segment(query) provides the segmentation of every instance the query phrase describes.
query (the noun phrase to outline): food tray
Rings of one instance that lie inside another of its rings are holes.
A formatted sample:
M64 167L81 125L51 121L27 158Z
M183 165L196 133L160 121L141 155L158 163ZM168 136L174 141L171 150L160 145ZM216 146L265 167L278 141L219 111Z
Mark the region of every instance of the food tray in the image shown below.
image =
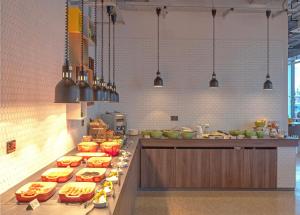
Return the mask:
M105 178L106 168L84 168L82 169L76 173L76 181L81 182L99 182L103 180Z
M84 160L88 159L92 157L105 157L109 156L105 153L101 152L90 153L92 152L80 152L82 153L77 153L76 156L84 157L83 158Z
M65 167L69 166L72 167L76 167L80 165L83 158L80 156L64 156L60 158L56 161L57 167Z
M113 141L109 142L103 142L100 146L100 150L103 152L108 154L112 156L117 156L119 154L121 146L119 142Z
M97 152L98 146L99 145L95 142L82 142L78 144L77 147L78 151L81 152Z
M89 200L94 196L95 186L96 188L96 183L92 182L70 182L66 184L59 190L59 198L61 202L71 202L69 203L84 202Z
M53 196L56 190L55 189L55 188L57 184L56 182L32 182L28 183L23 186L16 191L15 195L18 202L29 202L35 199L36 199L40 202L42 202L46 201Z
M92 157L88 159L87 163L87 167L96 168L106 168L110 166L112 158L110 157Z
M54 182L63 183L71 179L73 174L74 170L73 168L50 168L42 174L41 179L42 181L47 182Z

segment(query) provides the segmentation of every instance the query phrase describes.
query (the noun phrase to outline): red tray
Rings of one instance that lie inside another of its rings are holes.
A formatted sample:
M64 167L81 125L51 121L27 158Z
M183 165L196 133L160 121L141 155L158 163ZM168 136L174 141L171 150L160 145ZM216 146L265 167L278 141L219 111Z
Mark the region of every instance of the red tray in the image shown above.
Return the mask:
M72 167L76 167L80 165L83 158L79 156L66 156L59 158L56 162L57 166L60 167L65 167L69 166Z
M73 168L50 168L42 174L41 179L42 181L47 182L54 182L63 183L71 179L73 174L74 170Z
M92 157L88 159L87 163L87 167L94 168L108 168L111 164L111 162L112 158L110 157Z
M95 186L96 188L96 183L92 182L70 182L66 184L59 190L59 198L61 202L71 202L69 203L76 202L84 202L89 200L94 196Z
M94 142L82 142L78 144L77 148L79 152L97 152L98 148L98 143Z
M92 157L105 157L109 156L105 153L101 152L93 152L95 153L91 152L80 152L82 153L77 153L76 156L80 156L84 158L82 159L88 159Z
M99 182L103 180L105 178L106 168L84 168L82 169L76 173L76 181L81 182Z
M36 199L40 202L42 202L46 201L52 197L56 191L55 188L57 184L56 182L31 182L27 184L26 184L16 191L15 195L18 202L29 202L35 199Z

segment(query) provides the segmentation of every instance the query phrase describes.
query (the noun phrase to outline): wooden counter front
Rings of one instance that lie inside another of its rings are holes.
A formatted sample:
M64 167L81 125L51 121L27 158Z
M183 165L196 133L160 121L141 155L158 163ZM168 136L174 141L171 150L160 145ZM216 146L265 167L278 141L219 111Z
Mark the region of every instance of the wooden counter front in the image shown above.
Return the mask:
M141 149L141 189L174 189L197 188L220 189L277 189L278 155L278 148L287 147L295 148L298 144L298 139L253 139L233 140L191 139L193 140L173 139L140 139Z

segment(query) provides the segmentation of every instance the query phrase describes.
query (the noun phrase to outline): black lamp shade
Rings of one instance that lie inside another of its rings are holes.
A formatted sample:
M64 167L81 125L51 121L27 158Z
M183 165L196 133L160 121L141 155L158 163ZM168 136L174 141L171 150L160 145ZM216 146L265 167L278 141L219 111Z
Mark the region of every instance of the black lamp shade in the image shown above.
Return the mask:
M154 87L163 87L163 82L162 78L158 75L157 76L154 80Z
M272 82L268 79L264 82L264 90L272 90L273 88Z
M87 79L87 78L84 71L81 71L80 80L79 79L78 84L80 95L80 101L93 101L93 90L90 86L86 79Z
M215 76L213 76L209 83L209 87L219 87L219 85L218 81Z
M71 71L69 71L69 67L68 65L64 65L63 68L63 77L61 81L59 81L55 88L55 103L78 103L79 101L79 89L75 82L72 80L71 75Z
M93 88L93 100L96 101L101 101L102 93L100 86L96 83L94 83Z

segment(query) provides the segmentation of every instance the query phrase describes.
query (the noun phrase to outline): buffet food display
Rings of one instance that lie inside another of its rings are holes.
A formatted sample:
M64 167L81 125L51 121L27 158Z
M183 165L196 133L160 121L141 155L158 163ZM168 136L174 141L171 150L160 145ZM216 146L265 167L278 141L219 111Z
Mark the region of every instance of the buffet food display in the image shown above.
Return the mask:
M68 167L68 166L72 167L76 167L80 166L81 162L83 158L84 157L78 156L64 156L60 158L56 161L57 167Z
M80 170L76 173L76 181L81 182L99 182L103 180L105 178L106 168L84 168Z
M74 169L72 168L50 168L42 174L41 179L42 181L47 182L55 182L62 183L66 182L72 178L73 173Z
M111 157L92 157L87 160L87 167L96 168L105 168L110 167L112 159Z
M124 141L119 136L115 136L113 131L106 129L108 128L99 121L91 123L90 128L98 131L98 136L88 135L90 136L83 136L82 142L77 145L77 151L76 155L64 156L56 160L56 167L50 168L43 173L40 177L41 181L33 182L24 185L15 192L16 200L19 202L29 202L36 199L40 202L46 201L53 197L57 189L58 190L58 202L63 203L78 203L90 201L94 204L95 208L102 208L108 206L108 197L110 197L114 191L114 184L120 180L119 175L122 171L121 168L111 169L106 169L112 166L118 167L117 163L121 161L127 161L130 153L121 149ZM111 156L118 156L120 152L120 158L114 158ZM101 128L101 135L99 135L99 125ZM60 186L56 188L59 182Z
M26 184L17 190L15 194L16 198L18 202L29 202L35 199L36 199L40 202L42 202L46 201L52 197L54 195L56 186L58 184L55 182L31 182L27 184Z
M94 192L96 187L96 183L92 182L70 182L66 184L59 190L59 198L61 202L84 202L89 200L94 196Z

